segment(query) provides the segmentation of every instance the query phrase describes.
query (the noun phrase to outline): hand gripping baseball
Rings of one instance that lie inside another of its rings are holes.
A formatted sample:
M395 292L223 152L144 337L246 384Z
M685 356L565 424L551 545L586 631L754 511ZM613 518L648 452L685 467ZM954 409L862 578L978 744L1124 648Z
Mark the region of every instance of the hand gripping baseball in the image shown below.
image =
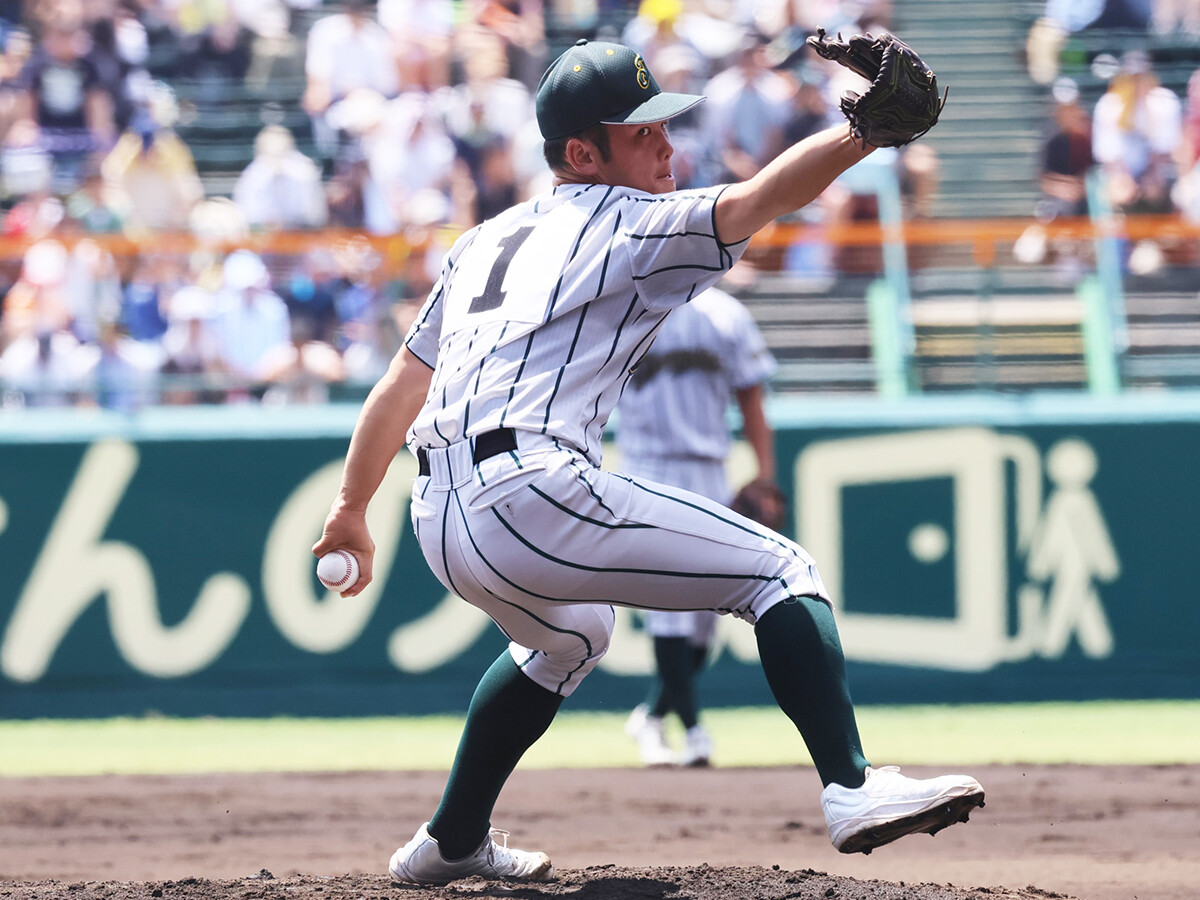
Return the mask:
M806 41L820 55L854 71L872 83L863 95L847 90L840 99L840 108L850 123L852 134L862 143L877 147L893 147L905 145L925 133L937 123L949 91L940 97L936 76L912 49L892 35L884 34L877 38L868 33L853 36L847 40L829 40L823 28L817 34Z

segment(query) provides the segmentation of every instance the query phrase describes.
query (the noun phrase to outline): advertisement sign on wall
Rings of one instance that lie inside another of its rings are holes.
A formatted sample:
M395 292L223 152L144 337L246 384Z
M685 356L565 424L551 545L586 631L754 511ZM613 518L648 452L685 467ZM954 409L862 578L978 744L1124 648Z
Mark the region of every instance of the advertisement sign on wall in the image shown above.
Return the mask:
M0 443L0 542L8 568L0 597L0 716L349 714L409 714L464 710L479 675L505 644L488 619L437 584L420 555L407 514L415 461L404 451L393 464L368 516L377 547L375 582L357 598L343 599L319 586L311 552L339 480L346 437L299 433L201 437L129 433ZM855 698L860 703L1200 696L1199 615L1188 565L1200 490L1191 470L1200 453L1200 422L1038 424L918 427L850 426L779 427L777 437L783 486L793 501L792 535L812 553L835 600ZM571 707L625 709L642 698L651 666L650 643L634 613L621 610L611 649ZM750 625L724 619L702 690L708 704L770 704ZM745 474L748 450L740 447L729 463L734 479Z

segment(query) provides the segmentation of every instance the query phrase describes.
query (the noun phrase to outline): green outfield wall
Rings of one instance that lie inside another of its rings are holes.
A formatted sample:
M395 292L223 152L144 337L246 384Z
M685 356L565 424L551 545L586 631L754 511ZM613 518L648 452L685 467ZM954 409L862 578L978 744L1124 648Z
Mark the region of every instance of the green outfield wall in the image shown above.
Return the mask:
M394 463L369 516L378 547L375 584L357 598L343 599L320 589L309 551L333 497L356 408L159 408L123 418L102 413L0 412L0 541L5 569L0 595L0 717L168 715L310 715L411 714L464 710L477 677L505 645L491 622L436 583L419 554L407 514L415 463L406 451ZM1164 395L1099 401L1088 397L772 403L783 484L794 503L788 531L812 552L837 603L855 700L860 703L1200 697L1200 611L1195 560L1200 502L1200 396ZM634 614L621 613L611 652L571 701L572 708L625 709L644 695L650 645ZM713 664L702 683L705 702L714 706L770 703L749 625L723 619ZM729 460L734 479L749 472L749 451L739 446Z

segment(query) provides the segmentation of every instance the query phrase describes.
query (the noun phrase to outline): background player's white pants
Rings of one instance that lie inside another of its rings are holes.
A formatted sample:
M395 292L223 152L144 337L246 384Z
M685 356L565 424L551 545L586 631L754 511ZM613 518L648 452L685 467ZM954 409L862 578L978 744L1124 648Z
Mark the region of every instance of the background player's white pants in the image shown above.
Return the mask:
M696 494L597 470L581 455L528 432L518 433L519 450L472 465L469 440L429 452L431 475L416 478L411 507L416 534L430 568L445 586L489 614L509 639L511 656L537 684L568 697L606 652L614 621L612 605L671 610L712 609L754 622L770 607L787 598L808 595L829 600L811 557L797 544Z
M723 459L641 456L630 454L623 457L620 468L624 473L640 479L683 488L726 505L732 500ZM642 614L646 632L655 638L686 638L692 646L707 647L714 635L718 613L707 610L690 612L668 612L649 610Z

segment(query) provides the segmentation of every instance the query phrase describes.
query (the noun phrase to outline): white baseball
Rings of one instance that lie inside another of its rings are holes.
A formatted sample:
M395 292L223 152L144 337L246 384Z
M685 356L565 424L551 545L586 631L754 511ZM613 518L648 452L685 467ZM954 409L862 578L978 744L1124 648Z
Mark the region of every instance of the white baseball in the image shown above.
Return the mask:
M324 555L318 560L316 571L319 580L328 590L340 592L350 589L357 581L359 576L359 568L357 560L354 555L347 551L339 549Z

